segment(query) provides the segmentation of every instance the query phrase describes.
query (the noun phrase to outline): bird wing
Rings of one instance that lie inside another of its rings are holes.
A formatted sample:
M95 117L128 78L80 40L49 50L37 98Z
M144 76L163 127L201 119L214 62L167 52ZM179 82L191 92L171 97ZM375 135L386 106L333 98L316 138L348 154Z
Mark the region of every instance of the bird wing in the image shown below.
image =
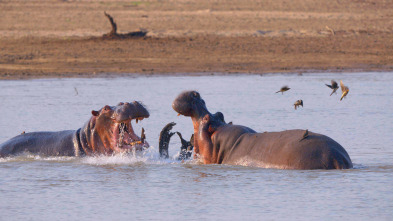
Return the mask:
M333 89L333 86L331 85L325 84L326 86L332 89Z
M331 94L330 93L330 97L333 93L336 93L337 88L334 88Z
M340 82L340 86L342 90L343 93L345 90L345 86L342 81L341 79Z
M341 97L340 100L340 101L345 97L346 93L344 92Z
M331 79L332 88L338 88L338 85L336 81L332 80Z

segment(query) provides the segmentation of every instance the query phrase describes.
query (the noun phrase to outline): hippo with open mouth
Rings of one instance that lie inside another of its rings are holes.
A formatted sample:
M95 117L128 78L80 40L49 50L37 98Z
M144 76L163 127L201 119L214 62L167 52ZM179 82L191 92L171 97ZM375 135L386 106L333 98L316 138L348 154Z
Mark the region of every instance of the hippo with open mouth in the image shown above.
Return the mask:
M211 114L208 110L203 99L197 91L184 91L173 101L172 108L180 115L191 117L194 128L194 156L200 156L204 164L221 164L244 165L245 162L262 167L268 167L284 169L345 169L353 167L350 157L344 148L334 140L324 135L310 132L307 130L288 130L280 132L273 132L257 133L252 129L244 126L225 123L223 114L219 112L215 114Z
M150 145L135 134L131 122L133 120L139 121L149 117L149 112L141 103L134 101L132 102L120 103L116 106L105 106L98 111L93 110L91 118L83 127L76 130L69 130L54 132L40 132L24 133L9 140L0 145L0 157L4 157L12 155L16 155L25 152L47 156L74 156L91 155L110 154L127 152L133 150L142 150Z

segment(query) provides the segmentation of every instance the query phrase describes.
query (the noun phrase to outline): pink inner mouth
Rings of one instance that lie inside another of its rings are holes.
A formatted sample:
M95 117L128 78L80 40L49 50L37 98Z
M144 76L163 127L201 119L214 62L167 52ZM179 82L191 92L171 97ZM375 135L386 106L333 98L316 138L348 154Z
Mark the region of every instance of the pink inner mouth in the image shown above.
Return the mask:
M114 126L112 141L112 145L117 152L124 152L128 150L142 150L145 148L149 147L149 145L145 140L142 144L142 142L140 137L136 135L131 124L131 120L128 120L130 121L119 123L115 123Z

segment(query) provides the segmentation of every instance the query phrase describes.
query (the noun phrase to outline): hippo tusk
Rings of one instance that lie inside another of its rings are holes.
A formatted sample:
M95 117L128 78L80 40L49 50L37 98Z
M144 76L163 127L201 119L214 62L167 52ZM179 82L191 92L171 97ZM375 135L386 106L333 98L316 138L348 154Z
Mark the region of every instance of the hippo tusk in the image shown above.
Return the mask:
M135 142L131 142L130 145L142 144L142 141L133 141Z
M142 141L135 141L131 142L127 142L124 144L131 146L137 145L138 144L142 144Z

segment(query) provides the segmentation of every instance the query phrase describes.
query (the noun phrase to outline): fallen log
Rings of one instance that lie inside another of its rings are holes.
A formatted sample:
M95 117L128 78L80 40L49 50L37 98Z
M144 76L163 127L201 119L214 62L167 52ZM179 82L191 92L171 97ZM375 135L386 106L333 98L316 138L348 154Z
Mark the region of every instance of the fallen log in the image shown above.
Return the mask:
M102 38L105 39L121 39L134 38L138 38L145 37L148 32L145 30L143 30L132 32L121 34L123 33L117 33L117 25L112 16L105 12L104 13L104 14L108 19L111 25L111 31L108 33L103 35Z

